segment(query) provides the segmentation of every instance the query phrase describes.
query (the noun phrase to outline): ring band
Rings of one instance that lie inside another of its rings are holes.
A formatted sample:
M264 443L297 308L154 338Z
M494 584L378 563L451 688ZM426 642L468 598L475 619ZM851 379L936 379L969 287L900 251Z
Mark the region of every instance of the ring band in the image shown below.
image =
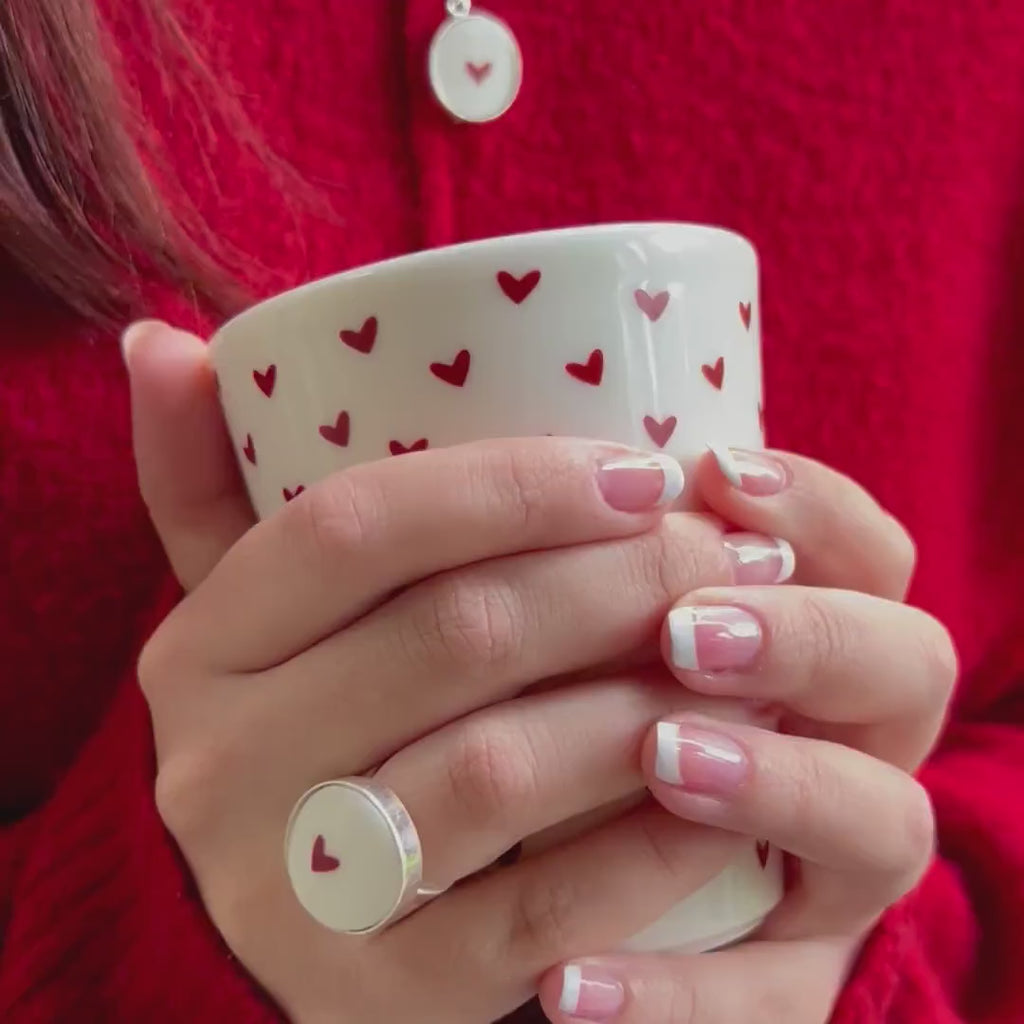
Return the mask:
M341 934L366 935L386 928L444 891L423 886L422 848L416 827L403 803L391 789L366 777L351 777L321 783L300 796L288 820L285 838L285 859L291 887L303 908L322 925Z

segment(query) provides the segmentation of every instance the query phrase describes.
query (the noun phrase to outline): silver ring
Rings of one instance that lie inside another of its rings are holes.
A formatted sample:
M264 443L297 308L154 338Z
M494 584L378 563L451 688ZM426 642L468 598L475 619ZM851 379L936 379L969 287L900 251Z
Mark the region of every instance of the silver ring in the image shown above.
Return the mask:
M310 789L297 802L288 820L285 838L285 860L291 886L302 907L322 925L341 934L366 935L390 926L444 891L423 886L422 850L416 827L402 801L389 788L366 777L351 777L325 782Z

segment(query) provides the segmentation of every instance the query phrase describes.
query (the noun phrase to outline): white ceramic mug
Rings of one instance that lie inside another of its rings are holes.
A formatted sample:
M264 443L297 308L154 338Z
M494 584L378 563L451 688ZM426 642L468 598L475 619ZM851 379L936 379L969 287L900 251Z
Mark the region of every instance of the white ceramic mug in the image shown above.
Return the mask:
M485 438L555 434L598 438L671 454L687 466L711 445L756 449L763 446L757 257L749 241L713 226L657 223L598 226L505 237L423 252L323 279L258 304L226 324L210 342L222 400L254 509L265 518L305 488L331 473L357 463ZM731 866L630 943L630 948L700 951L733 941L755 928L782 896L782 858L754 841Z

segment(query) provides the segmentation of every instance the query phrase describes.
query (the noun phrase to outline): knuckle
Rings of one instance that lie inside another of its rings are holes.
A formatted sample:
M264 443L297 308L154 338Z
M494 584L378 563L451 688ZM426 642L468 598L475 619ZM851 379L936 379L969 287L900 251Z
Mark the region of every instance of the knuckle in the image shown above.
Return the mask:
M348 474L337 474L321 486L312 489L304 496L305 500L288 505L289 519L293 523L299 545L307 549L312 548L312 556L316 559L328 558L334 561L341 555L362 549L379 537L384 522L385 502L377 490L365 481L357 483Z
M449 789L460 812L468 821L477 825L499 819L503 821L515 818L520 809L532 805L538 797L540 786L538 766L529 744L521 732L492 723L468 723L461 731L454 756L450 758L447 769Z
M573 921L576 914L579 895L573 882L568 876L557 878L545 878L543 882L524 883L515 902L508 926L508 959L512 962L553 962L573 948Z
M670 603L682 595L699 587L728 583L731 576L720 533L710 524L696 517L683 514L669 514L663 518L658 528L641 538L637 544L638 564L637 573L645 588L655 587L659 598Z
M810 591L804 597L799 606L799 619L801 626L797 634L801 641L810 650L805 650L803 659L810 679L819 679L834 671L836 666L843 663L856 648L856 639L852 634L853 628L841 613L825 599Z
M193 750L162 760L155 779L154 796L157 811L166 828L186 851L208 830L215 819L211 784L218 776L218 755L213 752L205 753Z
M524 622L519 600L511 587L499 580L470 580L463 576L454 575L442 579L425 602L424 612L415 627L422 645L427 650L429 660L440 660L459 669L477 672L484 668L494 670L508 663L520 650L524 632Z
M550 494L553 474L540 460L528 457L519 450L503 447L488 449L482 462L480 475L481 485L488 493L487 506L493 505L503 517L509 518L521 532L530 534L535 526L543 522L546 497Z

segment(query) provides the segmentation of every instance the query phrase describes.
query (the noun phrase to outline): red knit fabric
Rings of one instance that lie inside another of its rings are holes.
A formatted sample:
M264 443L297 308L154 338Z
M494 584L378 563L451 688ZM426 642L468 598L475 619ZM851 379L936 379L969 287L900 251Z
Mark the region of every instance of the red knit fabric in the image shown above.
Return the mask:
M925 776L939 810L941 854L923 886L883 919L841 1001L837 1021L903 1024L1024 1021L1024 813L1024 644L1021 640L1024 478L1024 202L1024 5L898 0L873 4L738 0L487 0L519 34L526 62L525 88L513 110L490 127L455 126L434 107L423 77L425 47L442 14L442 0L182 0L185 23L266 138L327 198L332 216L274 190L270 176L223 125L208 132L142 32L133 0L106 0L129 80L154 134L164 139L180 180L221 238L286 284L423 246L528 229L612 219L682 219L718 222L750 235L762 254L769 434L775 445L811 454L858 478L911 527L922 562L913 598L953 628L965 673L954 719ZM153 809L151 727L131 669L139 644L175 598L136 490L130 451L125 378L114 337L83 332L10 289L0 301L0 982L2 1021L268 1021L275 1013L220 944Z

